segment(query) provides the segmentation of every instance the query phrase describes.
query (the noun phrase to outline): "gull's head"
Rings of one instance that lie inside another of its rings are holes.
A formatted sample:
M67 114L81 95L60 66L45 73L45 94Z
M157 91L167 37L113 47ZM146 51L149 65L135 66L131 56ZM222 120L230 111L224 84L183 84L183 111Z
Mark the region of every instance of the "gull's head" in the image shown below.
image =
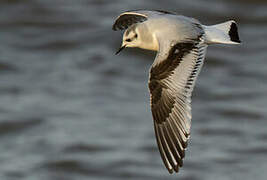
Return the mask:
M125 31L123 35L123 39L122 44L120 48L116 53L117 54L121 51L127 47L136 47L149 50L158 51L159 47L158 42L155 35L154 34L149 32L149 31L145 25L141 23L142 24L135 24L131 26Z
M127 47L140 47L141 43L140 37L138 32L136 26L133 26L129 28L124 32L123 37L123 39L122 44L120 48L117 52L116 54L117 54L122 50Z

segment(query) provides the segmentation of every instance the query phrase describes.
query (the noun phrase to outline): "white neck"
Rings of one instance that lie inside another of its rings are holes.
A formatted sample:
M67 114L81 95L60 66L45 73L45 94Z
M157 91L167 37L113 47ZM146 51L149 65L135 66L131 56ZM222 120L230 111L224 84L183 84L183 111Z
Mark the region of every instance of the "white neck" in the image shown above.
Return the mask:
M141 36L140 35L140 40L141 42L138 47L140 48L154 51L158 51L159 49L159 44L155 34L150 32L148 28L146 27L148 26L143 25L139 25L137 29L137 30Z

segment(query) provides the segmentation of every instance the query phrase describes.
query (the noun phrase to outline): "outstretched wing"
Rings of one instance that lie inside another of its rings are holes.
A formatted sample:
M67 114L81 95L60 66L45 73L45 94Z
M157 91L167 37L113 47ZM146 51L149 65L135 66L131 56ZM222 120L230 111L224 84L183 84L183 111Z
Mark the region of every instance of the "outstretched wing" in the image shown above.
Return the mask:
M179 169L183 164L183 159L185 155L185 149L187 145L190 133L191 119L191 108L190 104L191 100L191 96L198 73L199 73L203 63L207 46L201 41L197 41L189 42L179 43L172 47L166 55L161 56L161 52L159 52L151 68L150 73L149 85L150 93L151 106L154 123L155 133L159 150L164 163L171 174L174 169L177 173Z
M123 13L118 16L113 25L112 29L116 31L117 30L122 30L126 29L132 25L136 23L144 22L145 21L150 17L155 16L153 15L166 14L174 14L166 11L153 11L141 10L137 10L135 11L128 11Z

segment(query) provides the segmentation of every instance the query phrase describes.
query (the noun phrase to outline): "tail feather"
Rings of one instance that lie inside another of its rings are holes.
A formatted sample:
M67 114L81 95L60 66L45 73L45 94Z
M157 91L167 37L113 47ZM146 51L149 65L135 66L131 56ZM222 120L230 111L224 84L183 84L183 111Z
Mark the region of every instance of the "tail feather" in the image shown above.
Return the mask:
M241 43L240 39L239 38L237 25L235 21L231 20L224 23L214 25L210 26L204 26L204 28L206 36L206 43L209 44L213 44L217 43L224 44L237 44Z
M239 43L241 43L240 38L239 40L238 30L237 26L235 22L232 22L230 28L229 32L228 33L230 37L231 41Z

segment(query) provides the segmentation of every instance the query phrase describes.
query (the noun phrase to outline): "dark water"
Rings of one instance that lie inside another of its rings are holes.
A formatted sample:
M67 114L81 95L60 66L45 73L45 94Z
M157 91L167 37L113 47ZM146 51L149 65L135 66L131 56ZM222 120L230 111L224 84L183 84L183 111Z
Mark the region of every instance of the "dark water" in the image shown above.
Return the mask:
M165 1L101 0L1 0L0 4L0 148L0 180L68 180L99 179L103 180L146 179L213 180L237 180L266 179L267 159L267 45L267 1L251 0L222 1L218 0L169 0ZM117 56L113 55L120 44L121 33L113 32L111 28L114 18L122 11L142 8L169 10L197 18L204 24L220 23L233 18L239 23L240 35L243 42L242 46L215 46L209 47L205 65L197 83L193 99L192 135L184 166L179 174L169 175L162 162L156 147L149 104L149 98L147 85L148 71L154 57L153 53L132 49L126 51Z

